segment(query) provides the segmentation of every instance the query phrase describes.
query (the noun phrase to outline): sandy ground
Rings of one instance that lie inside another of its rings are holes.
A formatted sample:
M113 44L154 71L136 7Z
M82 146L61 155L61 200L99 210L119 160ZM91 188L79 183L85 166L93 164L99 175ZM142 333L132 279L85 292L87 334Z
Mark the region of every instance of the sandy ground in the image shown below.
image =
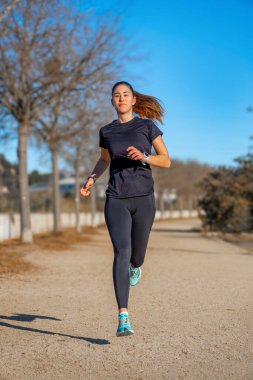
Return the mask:
M2 276L0 280L1 299L0 334L0 380L33 379L164 379L253 380L253 255L248 250L213 237L205 237L195 229L200 226L199 220L155 222L150 237L141 283L130 290L129 310L135 335L119 338L115 336L117 325L117 312L112 279L112 246L106 228L101 228L92 234L89 243L79 243L70 249L55 251L36 251L28 254L25 258L41 268L36 272Z

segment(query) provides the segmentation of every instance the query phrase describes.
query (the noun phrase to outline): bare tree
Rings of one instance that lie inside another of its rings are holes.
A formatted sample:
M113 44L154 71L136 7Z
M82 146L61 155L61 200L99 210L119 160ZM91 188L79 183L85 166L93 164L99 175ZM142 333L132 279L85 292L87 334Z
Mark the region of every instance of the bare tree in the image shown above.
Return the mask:
M36 121L43 118L45 131L45 124L51 128L45 140L50 143L51 151L55 151L58 140L52 138L52 131L56 131L58 124L63 125L63 97L68 93L85 90L95 91L101 81L109 81L112 77L112 66L118 67L115 63L116 57L120 56L120 40L117 34L117 45L115 42L116 34L110 23L104 25L98 22L94 29L94 20L89 20L91 25L83 20L84 28L77 27L77 20L71 19L57 0L23 0L10 14L7 22L4 18L0 26L0 115L8 114L12 116L12 125L16 128L18 135L19 176L21 228L21 241L26 242L32 242L32 237L30 215L30 204L28 186L27 161L27 145L31 127ZM49 114L44 109L54 109L50 122L48 118ZM54 155L55 166L58 160ZM55 126L51 129L53 121ZM51 139L47 138L51 133ZM58 116L61 120L60 124Z
M34 125L34 135L39 141L41 140L47 144L51 155L53 179L52 183L53 191L53 204L54 226L54 232L61 232L60 203L59 176L58 156L60 148L64 141L68 141L72 136L78 134L78 131L76 127L78 121L68 116L68 110L73 116L72 110L69 109L70 101L68 96L56 98L54 102L38 117Z
M19 2L19 0L12 0L9 4L5 6L5 7L0 13L0 23L4 17L12 10L15 5L15 4Z
M95 94L100 94L100 100L106 88L108 92L109 84L114 77L116 69L120 67L120 63L114 63L118 48L115 44L116 33L114 32L105 25L100 25L100 29L95 32L86 28L85 46L81 49L83 38L77 42L76 30L77 26L75 22L75 28L72 32L68 31L68 35L64 37L64 44L59 40L60 44L56 48L57 55L51 60L47 64L45 68L45 76L48 78L47 69L51 76L48 91L48 96L49 102L45 103L34 124L35 130L35 135L40 137L44 142L48 144L52 157L53 179L54 231L58 232L61 231L60 209L58 155L59 149L62 143L74 136L78 135L80 131L84 128L82 120L91 120L91 117L98 117L101 112L99 108L94 109L94 101L97 95ZM84 108L85 101L88 107L85 115L80 106L81 102ZM76 158L76 170L78 170L78 155ZM74 48L77 44L78 49Z
M79 119L78 123L82 124L82 129L68 141L68 144L64 144L62 147L61 155L72 169L73 169L75 178L75 209L76 231L79 232L81 231L80 218L80 189L81 177L84 176L86 177L91 166L92 159L94 159L94 149L95 145L93 140L95 135L96 124L95 115L92 119L92 113L84 115L83 119Z
M27 160L27 144L29 132L29 127L36 113L38 108L45 97L45 86L41 86L41 64L46 58L50 56L54 46L55 24L50 26L44 21L48 19L49 6L54 7L54 1L38 0L31 1L27 0L19 3L15 10L9 15L8 20L3 19L0 25L0 108L1 114L7 113L12 116L13 120L12 124L16 126L18 134L19 182L20 211L21 219L21 238L22 242L32 242L32 237L30 215L30 205L28 187Z
M183 160L174 159L170 171L164 171L159 168L154 167L152 170L154 175L155 183L155 190L158 195L161 210L164 207L163 202L163 197L166 193L171 192L175 190L178 197L178 203L176 206L180 208L191 208L196 205L196 201L201 192L199 188L197 187L197 183L205 177L212 169L209 165L200 163L196 161L192 160L182 161Z
M101 85L100 91L93 95L89 95L90 99L86 98L83 102L79 103L79 109L76 109L77 114L76 119L78 133L74 134L67 142L62 145L61 154L67 164L71 167L74 172L75 178L75 202L76 228L77 232L81 232L80 217L80 183L85 181L89 173L90 174L95 161L98 159L98 148L99 136L98 131L101 126L107 124L112 117L112 106L104 100L109 97L107 93L103 94L103 86ZM96 203L96 198L95 196L91 199ZM96 208L96 206L91 208L93 213ZM91 193L94 193L95 189L94 187ZM93 214L93 219L96 217Z

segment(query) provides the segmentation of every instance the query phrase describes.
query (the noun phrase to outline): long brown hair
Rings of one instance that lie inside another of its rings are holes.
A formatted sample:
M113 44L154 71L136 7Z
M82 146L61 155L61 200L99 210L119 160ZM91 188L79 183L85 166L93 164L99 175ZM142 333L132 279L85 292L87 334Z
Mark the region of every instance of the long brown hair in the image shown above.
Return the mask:
M147 118L152 120L152 122L156 120L162 124L163 124L163 120L164 114L165 113L164 109L157 98L149 95L145 95L141 93L134 90L130 83L129 83L125 81L121 81L116 83L115 83L112 88L112 94L113 96L114 89L119 85L123 84L127 85L130 89L132 93L136 98L136 102L133 106L133 112L137 114L141 117Z

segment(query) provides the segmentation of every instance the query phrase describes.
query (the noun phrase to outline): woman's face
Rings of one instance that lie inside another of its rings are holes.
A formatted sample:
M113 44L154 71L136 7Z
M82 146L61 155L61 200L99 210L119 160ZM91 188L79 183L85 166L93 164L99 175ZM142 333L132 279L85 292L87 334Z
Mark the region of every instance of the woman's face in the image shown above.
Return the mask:
M126 85L122 84L117 86L114 90L112 97L112 104L116 110L118 114L123 114L127 113L132 112L132 108L133 106L136 102L136 98L132 93L131 89Z

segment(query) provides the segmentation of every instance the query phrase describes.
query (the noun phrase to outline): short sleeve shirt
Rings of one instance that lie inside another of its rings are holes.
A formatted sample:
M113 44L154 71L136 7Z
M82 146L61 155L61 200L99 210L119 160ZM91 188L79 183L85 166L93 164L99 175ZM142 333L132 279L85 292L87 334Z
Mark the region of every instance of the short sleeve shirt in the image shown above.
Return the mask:
M152 173L151 167L148 163L144 166L140 160L134 160L128 157L128 151L126 150L129 146L133 146L142 152L146 151L151 155L152 142L155 138L163 133L152 120L136 117L127 122L121 123L116 120L99 129L99 146L108 150L111 158L110 169L110 176L106 193L107 197L120 198L124 198L147 195L154 192Z

